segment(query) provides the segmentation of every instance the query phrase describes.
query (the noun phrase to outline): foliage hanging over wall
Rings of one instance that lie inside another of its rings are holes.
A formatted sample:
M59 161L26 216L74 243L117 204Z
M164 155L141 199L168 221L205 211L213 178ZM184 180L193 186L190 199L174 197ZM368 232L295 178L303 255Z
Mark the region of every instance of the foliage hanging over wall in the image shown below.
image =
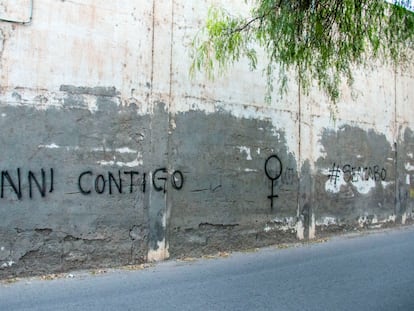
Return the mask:
M267 84L266 100L270 102L273 89L273 80L276 75L280 83L281 95L287 91L288 72L293 69L302 91L306 94L313 83L317 84L321 90L327 94L332 103L331 108L335 108L340 95L340 85L344 79L352 86L354 66L366 66L374 60L380 60L393 65L405 65L410 59L410 51L413 47L414 29L414 13L404 8L410 5L410 1L390 1L394 4L376 0L253 0L250 17L238 16L217 7L210 8L205 25L194 39L192 47L192 64L190 72L203 71L211 78L218 74L224 73L228 67L243 58L247 58L252 69L257 67L257 49L263 49L268 58L265 73Z

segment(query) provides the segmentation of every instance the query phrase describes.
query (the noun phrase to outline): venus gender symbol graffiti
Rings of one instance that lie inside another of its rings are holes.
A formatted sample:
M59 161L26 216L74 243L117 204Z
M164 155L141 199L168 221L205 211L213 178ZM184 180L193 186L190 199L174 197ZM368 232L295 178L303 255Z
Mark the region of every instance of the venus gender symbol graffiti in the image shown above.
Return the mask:
M271 193L268 197L268 199L270 199L271 210L273 211L274 205L274 199L278 197L277 193L276 195L274 189L276 181L281 177L283 169L282 163L280 159L277 155L270 155L265 162L265 168L264 166L266 176L271 180Z

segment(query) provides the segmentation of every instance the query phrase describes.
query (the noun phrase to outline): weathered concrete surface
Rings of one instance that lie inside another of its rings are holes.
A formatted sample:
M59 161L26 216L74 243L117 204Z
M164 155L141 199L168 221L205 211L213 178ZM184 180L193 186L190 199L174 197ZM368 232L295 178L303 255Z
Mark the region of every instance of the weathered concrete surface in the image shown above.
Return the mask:
M319 218L329 217L336 218L336 222L358 221L364 223L369 220L374 221L379 219L386 220L389 216L394 214L394 207L395 153L383 134L378 134L371 130L367 132L359 128L348 126L343 126L337 131L326 130L322 134L321 143L326 153L325 157L319 159L316 163L320 173L315 176L315 198L318 203L317 212Z
M0 140L2 146L1 169L1 198L0 261L13 267L13 274L65 270L81 266L94 266L98 263L106 265L146 261L149 225L147 211L148 191L143 191L140 184L144 174L148 174L153 167L143 167L142 163L150 153L149 117L138 116L135 106L117 107L116 97L110 97L109 90L100 89L96 98L97 110L93 113L83 107L83 96L93 90L78 89L65 95L62 109L50 108L44 111L31 107L2 105L0 109L2 134ZM2 268L1 275L9 275L8 270ZM67 103L71 108L64 108Z
M207 115L201 112L192 111L175 115L175 129L170 139L170 157L172 166L181 168L186 177L185 186L182 191L171 193L172 206L170 224L170 248L173 256L183 255L192 251L198 254L220 250L265 245L296 234L293 226L296 222L298 181L294 156L287 149L283 126L276 130L270 122L251 119L239 119L225 112L219 112ZM279 159L273 158L269 161L266 169L274 182L274 198L270 199L272 180L265 175L265 164L268 157L276 153Z
M378 63L366 70L356 69L354 89L344 86L335 121L331 119L330 103L316 88L307 96L298 93L298 86L291 80L288 95L281 99L275 92L272 105L264 103L265 83L260 71L252 73L243 61L222 78L209 82L201 75L189 80L189 46L211 3L167 0L139 3L128 1L117 4L91 0L49 2L40 0L35 2L32 21L26 24L0 21L0 235L0 278L81 268L131 264L174 257L193 256L235 249L250 248L298 239L313 238L333 231L375 227L409 222L413 218L414 196L414 122L412 114L414 68L395 71ZM26 18L29 1L4 1L0 13L10 12L15 17ZM246 13L247 6L236 1L223 1L222 5Z

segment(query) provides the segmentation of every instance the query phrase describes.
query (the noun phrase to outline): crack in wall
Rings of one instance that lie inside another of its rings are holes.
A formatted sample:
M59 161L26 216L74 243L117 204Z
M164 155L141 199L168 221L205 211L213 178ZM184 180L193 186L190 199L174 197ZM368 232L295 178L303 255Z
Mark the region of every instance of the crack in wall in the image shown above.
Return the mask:
M2 72L3 66L3 56L5 48L6 38L4 31L0 27L0 72Z
M240 225L238 224L222 224L204 223L200 223L199 226L200 229L212 228L219 229L232 229Z

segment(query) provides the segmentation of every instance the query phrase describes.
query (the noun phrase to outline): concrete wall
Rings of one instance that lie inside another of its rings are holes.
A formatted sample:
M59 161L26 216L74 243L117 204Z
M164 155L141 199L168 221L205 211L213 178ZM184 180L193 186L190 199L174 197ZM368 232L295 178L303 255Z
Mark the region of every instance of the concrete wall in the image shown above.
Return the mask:
M72 269L130 264L181 256L193 256L227 250L249 248L323 235L327 232L405 222L412 217L414 193L414 130L412 111L414 68L397 72L386 67L373 64L372 70L355 70L356 80L353 90L345 87L336 122L331 119L327 99L315 89L307 96L298 93L298 86L291 82L288 96L281 99L276 93L270 106L264 103L265 83L260 71L250 72L247 64L242 62L230 70L229 74L212 82L201 76L189 80L189 45L211 4L225 5L242 13L249 9L238 1L190 1L166 0L137 3L133 1L109 2L90 0L21 0L0 2L0 148L0 277L61 271Z

